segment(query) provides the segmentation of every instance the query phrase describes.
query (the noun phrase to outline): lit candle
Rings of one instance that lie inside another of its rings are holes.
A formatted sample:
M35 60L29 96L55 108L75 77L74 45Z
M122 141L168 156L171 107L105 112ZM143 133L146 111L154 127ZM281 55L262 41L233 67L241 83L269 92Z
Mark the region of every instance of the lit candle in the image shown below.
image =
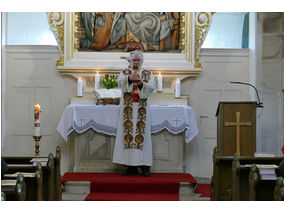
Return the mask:
M175 97L178 98L180 97L180 80L177 78L175 85Z
M79 78L77 84L77 96L82 96L83 86L83 82L81 78Z
M158 91L160 91L161 92L163 87L162 86L162 77L161 73L159 73L158 78Z
M100 75L97 71L97 73L95 77L95 89L99 89L100 87Z
M38 104L34 105L34 136L40 136L40 106L41 105Z

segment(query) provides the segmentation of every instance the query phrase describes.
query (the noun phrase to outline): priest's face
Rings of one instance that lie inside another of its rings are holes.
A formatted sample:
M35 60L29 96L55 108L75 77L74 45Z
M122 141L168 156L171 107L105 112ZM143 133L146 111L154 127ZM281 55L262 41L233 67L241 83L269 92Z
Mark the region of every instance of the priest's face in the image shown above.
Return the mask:
M133 68L136 69L140 68L142 66L143 62L142 58L140 54L133 54L130 59L130 63Z

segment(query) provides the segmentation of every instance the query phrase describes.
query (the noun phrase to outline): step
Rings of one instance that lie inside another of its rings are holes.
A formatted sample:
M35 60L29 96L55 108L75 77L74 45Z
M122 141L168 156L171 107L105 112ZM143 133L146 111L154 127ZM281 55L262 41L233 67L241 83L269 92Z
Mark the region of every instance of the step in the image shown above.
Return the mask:
M84 200L86 196L90 193L90 182L88 181L69 181L64 183L64 191L62 194L62 200L69 201L73 201L77 200L79 201ZM182 182L180 183L179 194L183 196L188 195L194 195L194 186L196 185L186 182Z
M181 195L185 195L194 194L194 192L195 184L193 184L186 182L180 182L179 193Z
M87 195L90 191L90 182L88 181L69 181L64 183L64 192L66 193L83 194L87 193ZM193 194L195 185L187 182L181 182L180 185L179 190L179 194Z
M64 193L79 194L86 194L90 193L90 181L68 181L63 184L64 186Z
M210 198L208 197L200 197L200 194L183 194L185 195L180 195L180 201L210 201Z
M63 192L62 195L62 201L84 201L85 197L86 198L89 193L81 193L83 194L77 193L69 193Z

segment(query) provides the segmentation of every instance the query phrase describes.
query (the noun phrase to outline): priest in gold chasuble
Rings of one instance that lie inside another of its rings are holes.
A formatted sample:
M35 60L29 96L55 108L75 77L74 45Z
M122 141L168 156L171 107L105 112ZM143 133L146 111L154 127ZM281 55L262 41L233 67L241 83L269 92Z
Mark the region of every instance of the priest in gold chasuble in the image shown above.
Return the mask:
M156 83L153 75L151 71L142 68L143 60L143 55L141 51L137 50L130 53L130 66L121 72L118 78L118 82L122 92L122 96L120 102L120 114L119 121L115 143L113 158L113 163L123 164L127 166L127 168L123 175L131 175L137 173L137 167L141 167L143 176L150 176L150 168L152 165L153 160L152 151L150 108L150 96L156 87Z

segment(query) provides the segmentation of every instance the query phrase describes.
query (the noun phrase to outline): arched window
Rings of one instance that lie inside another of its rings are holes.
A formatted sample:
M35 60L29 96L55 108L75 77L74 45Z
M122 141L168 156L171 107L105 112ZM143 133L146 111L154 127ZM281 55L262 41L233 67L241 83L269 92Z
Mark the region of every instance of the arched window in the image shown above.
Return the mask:
M249 26L249 12L231 12L233 13L225 12L218 12L214 14L210 28L206 38L201 48L248 48Z
M42 12L8 12L6 18L7 33L6 44L9 45L57 45L56 40L51 30L50 30L46 13Z

